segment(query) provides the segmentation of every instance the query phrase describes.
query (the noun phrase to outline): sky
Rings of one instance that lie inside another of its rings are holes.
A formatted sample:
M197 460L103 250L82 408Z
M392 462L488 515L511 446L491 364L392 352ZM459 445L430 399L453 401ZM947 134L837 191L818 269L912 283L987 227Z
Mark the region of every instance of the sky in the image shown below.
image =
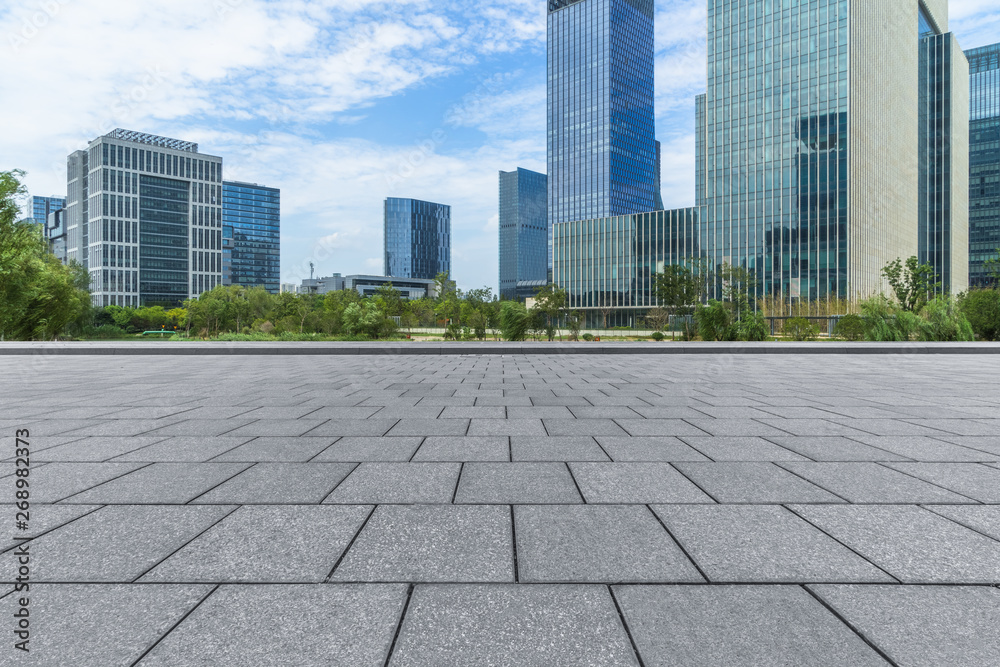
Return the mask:
M382 273L382 207L385 196L412 197L452 206L452 275L462 289L497 285L498 172L520 167L545 172L545 0L95 0L4 0L0 8L0 170L23 168L31 195L66 195L66 155L118 127L197 142L201 152L224 157L225 177L282 189L282 282L300 282L313 262L317 275ZM663 145L662 190L667 209L694 204L694 97L705 88L706 0L658 0L655 20L657 134ZM1000 42L1000 8L995 0L951 0L951 28L964 49Z

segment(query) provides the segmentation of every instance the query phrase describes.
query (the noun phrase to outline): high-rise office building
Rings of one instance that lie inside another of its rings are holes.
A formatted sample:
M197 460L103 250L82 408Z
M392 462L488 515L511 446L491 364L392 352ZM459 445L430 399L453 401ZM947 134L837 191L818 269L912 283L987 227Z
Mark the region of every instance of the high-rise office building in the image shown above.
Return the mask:
M657 149L655 140L653 0L548 0L547 41L548 208L550 224L648 211L658 208Z
M223 285L262 286L275 295L280 291L280 189L255 184L225 181L222 187L222 214L223 218L222 259Z
M68 188L66 224L68 259L79 261L90 272L92 300L96 306L176 305L222 283L222 158L199 153L197 143L118 129L91 142L86 150L76 151L68 157Z
M969 158L970 163L969 204L970 253L969 258L970 284L978 287L992 284L992 272L985 262L997 258L997 250L1000 246L1000 44L965 51L969 62L970 80L970 135Z
M65 208L67 198L55 196L50 197L30 196L27 203L27 215L24 221L33 221L38 224L44 224L48 221L49 214L58 210Z
M547 212L547 180L546 175L521 168L515 171L499 173L499 292L501 297L513 299L518 296L518 283L546 281L551 267L551 238Z
M389 197L384 202L384 275L405 278L434 279L437 274L451 271L451 261L450 206L413 199Z
M808 299L865 295L883 290L881 270L889 261L916 255L933 264L948 291L964 289L967 157L963 84L966 60L948 29L948 0L819 0L785 3L744 0L710 0L708 4L708 93L697 100L697 203L709 206L700 231L700 245L711 263L742 266L755 271L762 294Z

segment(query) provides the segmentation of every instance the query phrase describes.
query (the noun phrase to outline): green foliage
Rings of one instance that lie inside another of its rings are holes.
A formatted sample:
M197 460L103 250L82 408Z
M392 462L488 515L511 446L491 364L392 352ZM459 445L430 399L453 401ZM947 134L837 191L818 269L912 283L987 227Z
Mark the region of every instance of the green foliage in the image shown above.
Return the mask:
M769 332L765 319L761 314L752 311L746 303L746 299L736 295L737 299L736 303L727 303L711 300L707 306L699 309L694 313L700 337L707 341L762 341L767 340Z
M569 331L569 341L578 341L580 337L580 331L583 325L584 319L583 314L578 311L573 311L566 316L566 324Z
M582 337L584 341L590 342L594 340L594 338L593 334L589 333L583 333Z
M567 301L567 292L552 283L538 289L535 296L535 303L531 310L545 317L543 327L532 326L533 330L544 329L549 341L554 340L557 332L558 319Z
M677 264L666 266L662 272L654 276L653 290L659 304L666 309L668 315L687 309L700 302L704 294L704 280L702 276L705 272L704 267L695 260L689 260L697 265L695 270L688 266Z
M730 310L724 303L716 300L710 300L707 306L698 309L695 313L695 319L700 337L706 341L718 341L727 340L732 321Z
M735 323L735 330L730 331L728 340L749 341L758 342L767 340L769 336L769 331L765 319L760 313L752 312L745 312Z
M940 282L935 281L936 275L931 264L920 264L916 256L912 256L906 260L905 264L898 258L885 266L882 270L882 274L888 282L902 309L908 312L918 313L932 296L941 286Z
M848 341L859 341L864 339L866 334L866 327L864 319L860 316L855 314L849 314L839 319L834 329L833 334L838 337Z
M654 331L651 337L654 341L660 342L663 341L665 337L663 333L659 331Z
M394 322L385 312L377 299L368 299L361 303L351 303L345 310L343 314L343 326L345 333L350 335L363 336L373 339L390 338L397 330Z
M503 301L500 307L500 326L503 338L509 341L524 341L527 335L529 324L529 316L527 310L523 304L512 301Z
M975 335L981 340L992 341L1000 340L1000 290L995 289L979 289L971 290L962 297L960 304L963 313L968 320Z
M924 341L973 341L975 337L971 324L962 312L956 300L949 296L938 296L927 303L920 314L922 321L920 325L920 339Z
M862 301L860 305L861 314L865 327L865 336L866 340L877 342L896 342L913 340L919 328L919 319L914 313L899 309L882 294Z
M654 307L648 311L645 317L645 320L649 328L657 332L661 331L668 325L670 317L669 311L663 307Z
M974 340L973 328L954 298L946 296L938 296L924 303L918 314L904 309L900 306L892 303L882 295L861 302L861 311L867 340L881 342L898 342L915 340L926 341L969 341Z
M785 321L784 326L784 335L796 341L815 341L819 334L819 327L813 324L805 318L797 317Z

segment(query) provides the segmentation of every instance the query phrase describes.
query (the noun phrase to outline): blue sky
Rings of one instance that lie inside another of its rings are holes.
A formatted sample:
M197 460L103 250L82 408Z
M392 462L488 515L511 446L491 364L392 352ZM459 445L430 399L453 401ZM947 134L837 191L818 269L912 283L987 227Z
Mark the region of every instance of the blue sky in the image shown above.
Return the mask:
M199 142L202 152L225 157L227 178L282 188L282 281L291 283L307 277L311 260L320 275L382 272L382 200L387 196L415 197L452 205L453 276L464 289L497 283L497 172L519 166L545 172L545 0L7 0L0 9L0 51L4 65L0 88L0 169L23 168L32 195L65 194L65 156L102 133L121 127ZM693 204L693 99L705 86L705 0L658 0L656 20L657 133L663 144L663 193L668 208ZM952 27L964 49L1000 41L1000 11L995 0L951 0Z

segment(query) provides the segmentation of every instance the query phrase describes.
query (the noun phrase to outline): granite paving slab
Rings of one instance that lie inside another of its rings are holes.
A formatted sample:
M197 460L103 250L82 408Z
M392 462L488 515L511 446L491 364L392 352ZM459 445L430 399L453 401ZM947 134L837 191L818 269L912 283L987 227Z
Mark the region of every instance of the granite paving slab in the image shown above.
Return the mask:
M32 504L29 511L30 516L29 529L25 531L5 531L0 537L0 552L9 550L20 544L21 540L15 540L14 537L37 537L49 531L72 521L99 508L99 505L58 505ZM1 506L13 516L16 511L14 504Z
M613 460L617 462L642 461L709 461L708 457L688 445L680 439L675 437L631 437L601 436L596 439L603 450Z
M819 436L815 437L795 436L774 436L767 439L784 448L816 461L902 461L911 460L910 458L842 436Z
M392 436L441 436L445 435L456 436L468 435L470 419L436 419L402 418L386 435ZM488 435L483 432L476 435Z
M350 436L369 436L378 437L383 436L400 420L393 418L377 418L373 417L366 419L331 419L310 430L307 435L312 437L327 436L335 436L339 437ZM402 435L422 435L420 434L398 434Z
M523 436L512 436L510 442L512 461L610 461L609 457L593 437L585 436L559 436L545 437Z
M191 503L206 504L306 504L320 503L357 465L350 463L258 463L194 499Z
M679 462L674 465L686 476L719 503L743 503L756 504L805 502L828 503L845 502L841 498L769 462L723 462L715 463Z
M873 462L781 462L782 467L853 503L891 504L944 503L970 503L970 498Z
M190 501L214 487L235 476L252 465L248 463L153 463L133 472L120 476L67 498L63 502L93 504L182 504Z
M416 453L412 458L413 461L461 462L470 461L510 461L510 445L509 438L504 436L483 436L473 437L451 436L432 436L424 439Z
M113 459L119 461L168 462L204 462L217 457L251 440L249 436L237 437L221 436L207 437L175 436L173 437L157 437L155 443L150 444L118 456Z
M1000 506L996 505L982 506L968 506L937 505L933 506L926 506L925 509L952 520L964 526L1000 541Z
M338 438L332 436L322 437L264 437L254 437L244 444L228 450L211 460L221 462L229 461L240 462L261 462L265 461L278 462L302 462L310 460L335 442Z
M886 463L888 467L934 484L980 502L987 503L1000 504L1000 470L976 463L907 463Z
M950 443L938 437L912 436L864 436L856 438L858 441L914 460L930 462L957 462L996 461L998 457L987 452Z
M409 461L425 438L418 436L373 437L359 436L349 436L339 439L314 457L311 461L356 462L366 462L389 461L402 462Z
M56 462L38 466L33 466L31 472L31 502L36 503L53 503L105 482L139 469L145 464L130 462L108 463L73 462Z
M538 419L498 419L479 418L471 420L467 434L468 436L544 436L548 434L542 420Z
M633 462L599 463L575 462L568 464L586 502L596 504L701 503L715 503L712 499L668 463L660 462Z
M325 503L351 504L363 503L374 504L397 503L450 503L453 498L461 466L457 462L435 463L401 463L363 462L326 498Z
M547 462L485 463L471 461L463 466L454 502L464 504L563 504L584 502L565 463Z
M165 440L166 436L145 437L137 436L128 437L114 436L83 436L71 442L39 451L33 455L35 461L84 462L99 462L111 459L126 460L120 457Z
M780 446L761 437L747 437L723 436L709 437L683 436L681 440L710 459L716 461L805 461L809 459L791 450Z

